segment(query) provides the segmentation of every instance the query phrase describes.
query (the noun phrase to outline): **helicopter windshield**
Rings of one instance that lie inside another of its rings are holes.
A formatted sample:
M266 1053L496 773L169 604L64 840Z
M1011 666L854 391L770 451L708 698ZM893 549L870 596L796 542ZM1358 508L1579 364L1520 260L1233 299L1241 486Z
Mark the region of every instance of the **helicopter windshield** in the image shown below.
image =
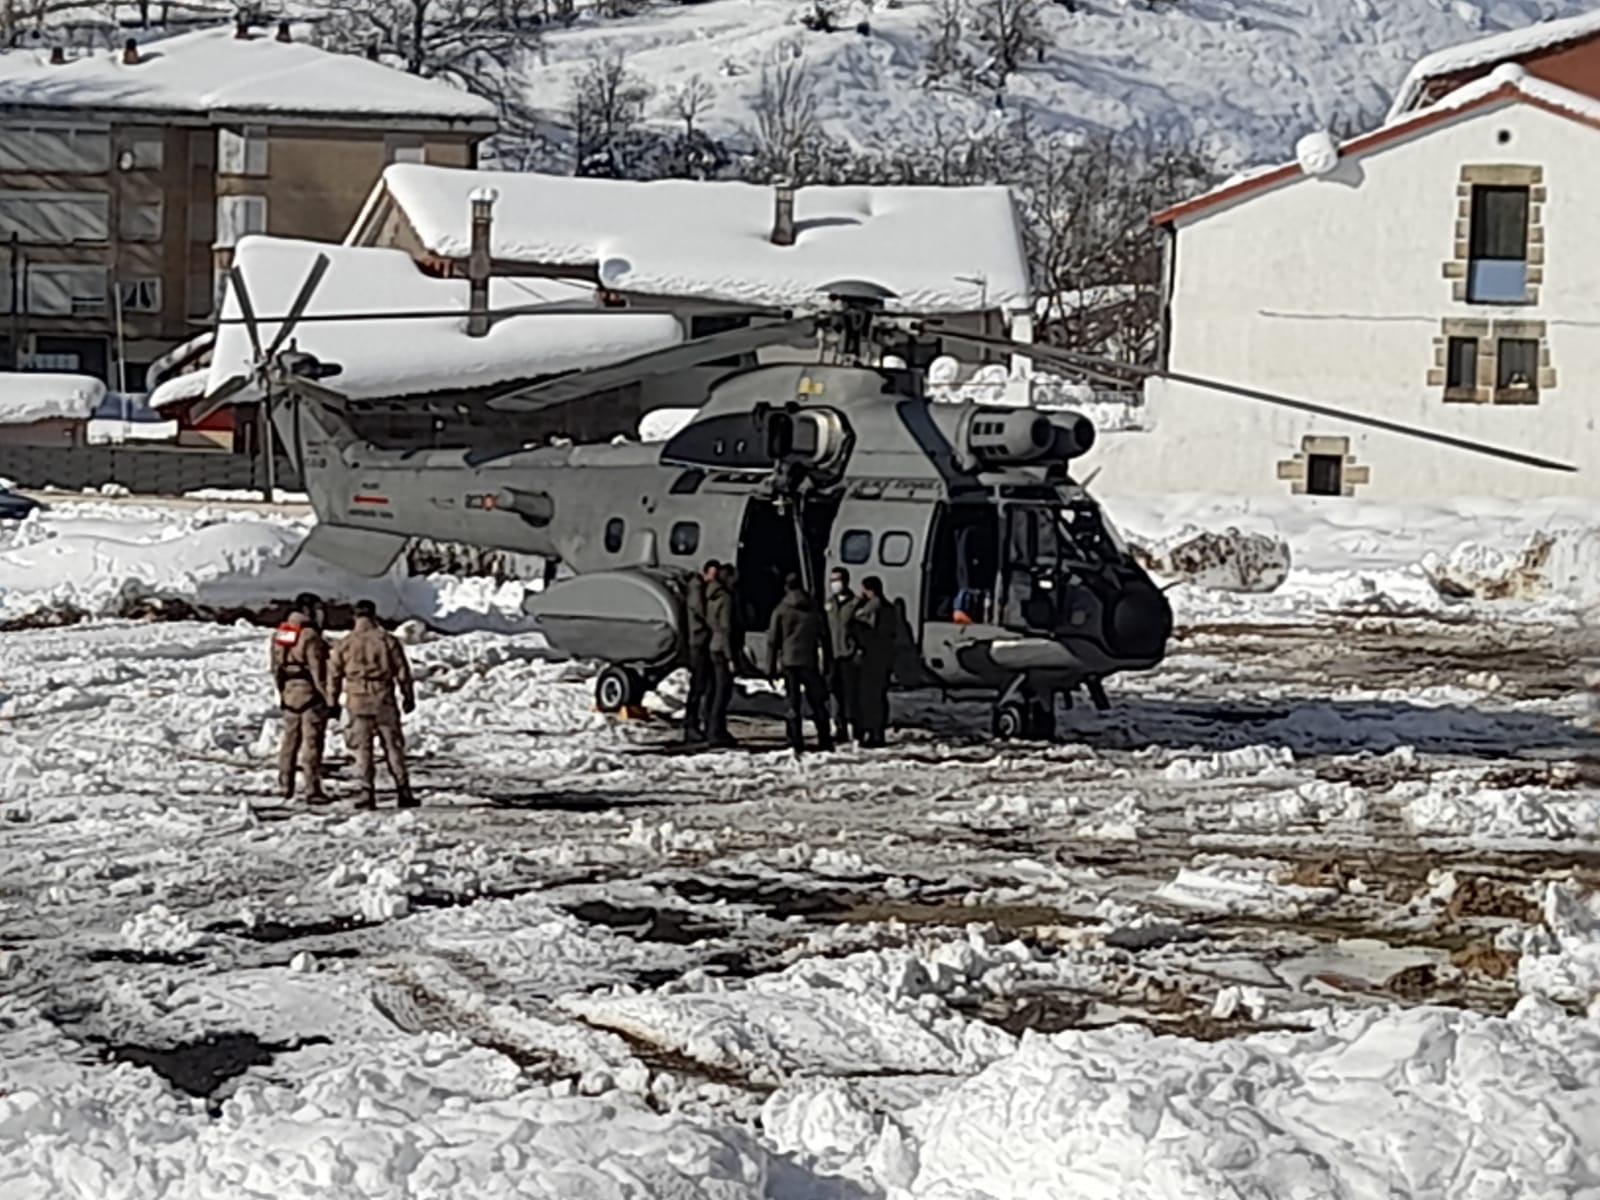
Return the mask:
M1122 557L1116 541L1105 527L1093 502L1084 505L1037 503L1013 504L1006 507L1004 579L1002 621L1008 625L1047 630L1056 629L1058 611L1065 593L1091 575L1098 575Z

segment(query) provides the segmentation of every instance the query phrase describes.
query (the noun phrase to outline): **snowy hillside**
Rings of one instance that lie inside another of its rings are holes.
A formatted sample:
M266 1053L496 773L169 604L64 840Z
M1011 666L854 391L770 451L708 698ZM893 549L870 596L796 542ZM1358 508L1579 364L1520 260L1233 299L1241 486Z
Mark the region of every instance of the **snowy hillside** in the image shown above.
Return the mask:
M1006 112L1026 111L1042 129L1099 133L1131 129L1198 143L1229 168L1251 159L1284 157L1299 134L1330 123L1375 124L1414 60L1431 51L1491 33L1592 9L1585 0L1060 0L1035 8L1046 48L1041 62L1030 52L1003 87ZM814 89L817 118L825 132L867 150L907 143L932 147L984 134L1003 117L992 82L930 81L930 53L938 42L934 27L955 8L960 27L958 55L971 73L992 76L990 45L981 31L999 12L1030 7L1024 0L890 0L887 7L857 0L833 0L834 33L815 33L800 22L816 10L809 0L713 0L704 4L651 7L636 16L607 19L588 13L572 27L547 31L531 79L530 98L544 116L568 119L575 83L596 59L619 53L637 82L650 89L643 118L659 126L684 125L675 103L696 75L710 91L696 124L721 137L747 132L755 126L763 66L799 55Z

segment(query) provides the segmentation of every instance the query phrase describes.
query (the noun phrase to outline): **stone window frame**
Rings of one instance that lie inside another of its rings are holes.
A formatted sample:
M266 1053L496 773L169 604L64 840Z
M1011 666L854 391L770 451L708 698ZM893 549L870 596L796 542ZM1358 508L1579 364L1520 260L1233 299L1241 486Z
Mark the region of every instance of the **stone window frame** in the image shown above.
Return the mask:
M1474 318L1447 318L1441 321L1439 334L1433 338L1433 364L1427 372L1427 386L1439 389L1446 403L1459 403L1531 405L1538 403L1541 396L1557 387L1558 377L1552 363L1546 322L1533 320ZM1497 387L1499 342L1503 339L1520 339L1538 342L1538 374L1534 388L1527 392L1503 390ZM1478 341L1475 386L1469 389L1448 388L1448 346L1450 338L1472 338Z
M1290 482L1292 495L1309 495L1309 461L1312 456L1333 456L1342 458L1343 462L1340 479L1342 496L1354 497L1356 488L1370 483L1370 465L1357 462L1356 457L1351 451L1349 438L1306 434L1301 440L1300 450L1290 458L1276 463L1276 475L1279 480Z
M1498 186L1527 187L1529 191L1527 276L1522 304L1537 305L1544 279L1545 251L1544 211L1547 199L1543 166L1534 165L1501 164L1462 165L1456 190L1457 214L1455 225L1454 256L1443 263L1442 274L1451 284L1453 301L1460 303L1490 303L1468 301L1467 289L1471 243L1472 197L1475 186ZM1513 304L1517 301L1500 301L1492 303Z

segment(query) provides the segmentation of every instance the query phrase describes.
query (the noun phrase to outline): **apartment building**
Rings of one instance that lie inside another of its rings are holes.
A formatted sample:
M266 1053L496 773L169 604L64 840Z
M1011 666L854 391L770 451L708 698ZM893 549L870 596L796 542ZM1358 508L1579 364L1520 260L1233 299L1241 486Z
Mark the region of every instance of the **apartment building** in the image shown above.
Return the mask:
M210 318L235 242L252 232L337 241L345 234L387 164L405 162L472 167L479 142L495 130L493 105L445 84L412 76L362 57L333 54L302 42L286 23L265 31L244 25L127 42L119 49L77 55L62 48L0 51L0 369L82 372L132 390L142 387L147 366L201 330Z

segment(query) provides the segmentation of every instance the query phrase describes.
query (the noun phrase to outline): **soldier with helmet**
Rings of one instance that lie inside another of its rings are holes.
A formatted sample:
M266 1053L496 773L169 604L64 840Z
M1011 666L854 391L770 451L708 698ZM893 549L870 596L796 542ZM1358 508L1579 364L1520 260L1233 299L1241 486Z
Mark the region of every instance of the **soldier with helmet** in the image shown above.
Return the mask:
M306 803L326 803L322 780L326 730L332 707L332 694L329 683L329 649L321 629L321 603L315 595L302 592L295 600L293 609L275 630L270 647L270 667L284 717L278 757L279 792L287 804L295 799L297 766L304 775Z

